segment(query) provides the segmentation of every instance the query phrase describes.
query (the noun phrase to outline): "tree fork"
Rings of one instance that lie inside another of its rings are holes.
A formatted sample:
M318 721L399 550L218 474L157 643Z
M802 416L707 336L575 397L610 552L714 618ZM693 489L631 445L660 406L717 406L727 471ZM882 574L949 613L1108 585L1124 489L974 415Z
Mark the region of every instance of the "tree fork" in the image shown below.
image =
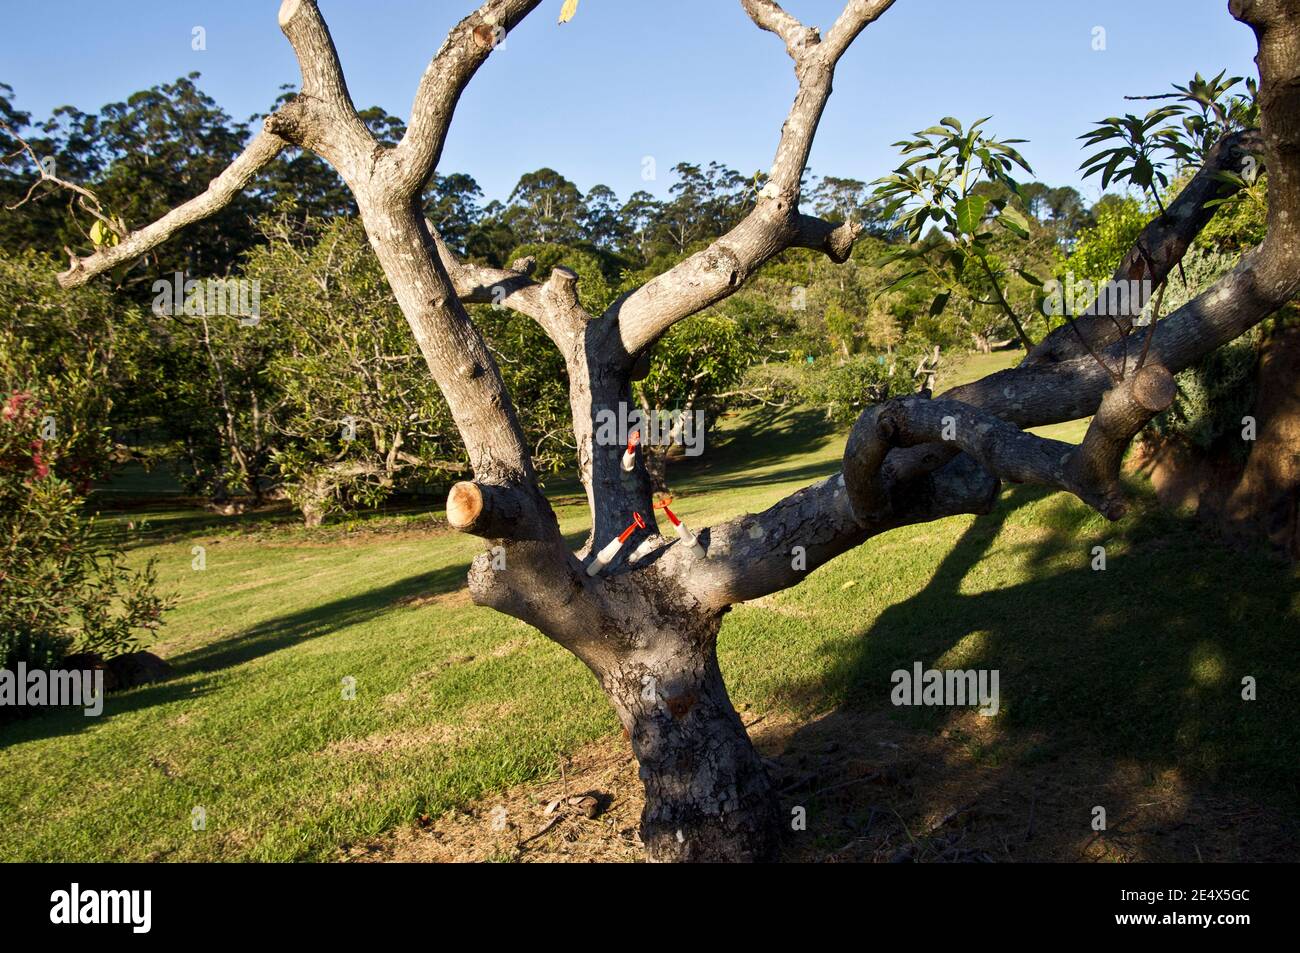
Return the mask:
M1101 508L1111 504L1118 454L1169 391L1162 369L1178 371L1252 327L1300 292L1300 0L1231 0L1231 13L1250 24L1259 42L1261 137L1270 177L1268 230L1263 243L1206 293L1158 323L1149 342L1150 369L1118 384L1091 359L1073 357L1069 338L1057 331L1063 351L956 389L948 400L911 400L873 410L845 458L845 473L806 487L757 515L747 514L701 532L708 559L647 532L645 552L599 579L589 579L567 546L533 472L531 455L495 361L461 302L497 299L538 321L565 355L578 456L591 510L594 539L605 541L637 510L653 521L643 466L625 481L618 448L595 442L596 414L629 400L631 367L672 325L725 299L769 259L791 246L814 247L837 261L848 257L858 229L818 222L798 213L800 183L837 61L855 37L895 0L850 0L825 37L783 12L775 0L741 0L753 20L783 40L799 83L765 184L749 214L723 237L617 300L597 320L582 312L571 275L558 270L538 284L523 260L507 271L458 261L425 223L418 195L435 168L457 100L497 44L480 42L518 24L541 0L487 0L451 31L421 78L407 131L396 148L379 145L354 110L331 38L313 0L285 0L279 19L303 70L303 93L200 195L106 250L75 260L60 281L76 286L149 249L228 204L287 143L274 129L303 142L333 166L354 193L372 245L465 443L475 478L448 497L448 520L466 531L510 538L507 568L486 552L474 559L468 579L474 599L533 625L576 655L596 674L628 730L647 790L642 836L653 860L756 860L774 856L780 823L777 795L727 696L716 659L716 632L729 605L795 585L811 570L887 528L991 508L1002 476L1062 487ZM1018 428L1082 418L1100 410L1082 448L1043 439ZM1100 354L1122 368L1129 341L1123 338ZM944 443L944 416L959 418L956 442Z

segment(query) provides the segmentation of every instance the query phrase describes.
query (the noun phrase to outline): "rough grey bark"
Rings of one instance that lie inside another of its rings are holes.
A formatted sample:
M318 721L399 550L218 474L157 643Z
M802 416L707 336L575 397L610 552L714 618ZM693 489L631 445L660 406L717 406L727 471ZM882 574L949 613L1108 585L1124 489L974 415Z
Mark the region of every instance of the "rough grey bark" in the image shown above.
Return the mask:
M433 376L444 393L472 462L475 480L455 487L447 504L451 525L504 547L504 567L486 550L470 566L469 587L475 601L526 621L575 654L593 671L626 728L647 790L642 834L652 860L755 860L775 856L781 823L775 793L727 695L717 664L716 639L730 605L795 585L819 566L888 528L992 509L1003 477L1043 483L1075 493L1113 519L1123 510L1116 477L1119 457L1139 426L1168 401L1169 376L1260 322L1300 289L1300 0L1233 0L1230 11L1253 28L1259 41L1261 146L1271 180L1267 239L1208 292L1159 322L1143 355L1127 337L1092 340L1100 362L1059 335L1023 365L931 399L919 397L867 410L854 426L841 473L807 487L766 510L698 531L705 556L658 533L645 466L622 472L622 446L601 446L594 438L598 413L631 403L631 386L655 341L674 324L735 292L762 264L789 247L811 247L843 262L859 232L856 224L825 222L799 212L799 185L837 63L849 45L894 0L850 0L824 38L769 0L740 0L753 22L780 37L794 64L797 89L769 174L754 209L729 233L617 301L598 317L580 307L573 273L561 268L536 281L530 259L499 270L457 260L418 211L420 192L435 168L458 97L505 33L538 5L539 0L488 0L453 29L420 80L407 133L395 148L376 143L353 107L329 32L313 0L284 0L278 19L303 69L303 92L266 120L265 130L208 192L108 249L74 261L59 281L75 286L145 251L222 206L287 143L314 151L333 165L354 193L371 243ZM570 552L542 493L500 372L463 304L498 300L537 321L566 359L580 475L591 507L591 532L578 553ZM1205 220L1200 176L1150 235L1140 258L1167 272ZM1026 434L1023 428L1095 415L1094 423L1078 448ZM599 575L586 574L594 552L631 523L635 512L647 523ZM1215 153L1234 156L1243 136Z
M697 618L660 630L643 649L623 654L612 668L596 674L624 724L647 792L641 834L651 858L658 860L768 860L774 858L778 840L777 802L772 783L729 698L717 661L716 639L720 618Z

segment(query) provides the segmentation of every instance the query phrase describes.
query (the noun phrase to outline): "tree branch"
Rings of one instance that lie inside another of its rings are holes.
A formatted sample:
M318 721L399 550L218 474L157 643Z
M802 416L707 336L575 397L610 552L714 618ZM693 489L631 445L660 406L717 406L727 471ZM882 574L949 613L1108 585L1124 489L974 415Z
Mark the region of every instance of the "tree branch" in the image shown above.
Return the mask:
M999 485L986 466L1010 477L1049 483L1077 494L1113 518L1122 506L1114 476L1125 448L1147 419L1173 399L1171 372L1182 370L1257 324L1300 293L1300 29L1300 4L1293 0L1231 0L1231 13L1251 25L1259 41L1261 132L1270 179L1268 229L1264 241L1212 287L1156 325L1145 364L1115 386L1102 364L1089 357L1027 363L949 391L941 401L911 400L880 430L891 404L864 412L846 448L844 473L799 491L761 514L744 516L699 533L708 555L704 561L690 558L685 547L670 545L658 562L673 567L685 587L704 605L720 612L731 604L795 585L812 569L885 529L959 512L988 512ZM1095 415L1079 447L1026 434L1017 429ZM1114 342L1103 354L1117 367L1127 355L1128 340ZM944 416L956 418L955 440L942 441ZM894 448L881 458L884 445L909 440L923 441L915 446ZM802 570L792 565L793 547L804 546Z
M290 142L317 153L330 162L349 185L357 188L370 177L372 156L379 145L358 115L349 92L333 40L314 0L282 0L277 22L293 48L302 76L302 93L276 119L280 127L267 126Z
M992 511L1000 483L964 454L937 470L906 483L888 483L889 510L880 518L861 522L855 514L842 475L837 474L802 489L759 514L749 514L699 532L698 537L708 556L703 560L691 556L689 548L673 542L656 563L661 572L673 572L684 587L706 610L720 611L733 604L788 588L806 579L809 573L837 556L890 529L966 513L983 514Z
M413 196L419 193L436 167L457 102L472 76L511 29L539 4L541 0L489 0L454 27L425 70L416 93L407 130L402 139L384 159L396 187L404 194Z
M449 493L446 506L447 521L456 530L492 539L510 538L517 531L521 519L528 509L528 498L510 488L463 481L454 484Z
M760 28L776 34L782 39L791 58L798 64L805 49L820 42L820 34L816 28L805 27L799 20L786 12L773 0L741 0L742 6L751 18Z
M854 221L848 221L841 223L830 223L814 216L799 214L797 222L798 230L790 245L797 247L801 247L823 252L833 263L842 264L848 260L854 244L862 232L862 224Z
M838 59L863 29L882 15L892 4L894 0L850 0L828 33L825 42L829 55Z
M889 451L877 474L871 468L879 457L879 448L863 450L863 435L849 441L843 475L801 491L757 517L742 517L700 533L700 539L736 540L756 520L764 532L779 530L783 546L806 545L809 570L882 530L960 512L979 512L970 501L980 499L969 479L952 488L944 482L967 465L993 477L965 450L974 449L1007 477L1061 486L1107 513L1119 515L1117 489L1103 485L1098 474L1111 473L1139 425L1133 422L1162 403L1164 373L1181 370L1237 337L1300 293L1300 269L1295 267L1296 247L1266 241L1213 287L1157 324L1146 366L1114 388L1104 368L1088 356L1058 363L1019 366L951 390L940 401L915 401L931 412L948 404L964 441L937 439ZM718 607L786 588L802 579L804 572L747 572L744 563L748 549L742 544L740 557L708 549L708 570L701 575L699 598ZM1079 448L1021 433L1016 429L1082 418L1098 414ZM876 479L890 503L883 514L870 495L855 501L848 496L849 479L859 488ZM942 438L932 419L922 417L913 432ZM1103 354L1117 365L1128 342L1121 340ZM702 571L691 565L680 566L688 588L697 591L691 575ZM986 427L994 446L981 450L979 426ZM843 500L825 487L843 479ZM792 509L801 513L799 531L789 528ZM899 499L910 500L909 492L924 502L900 506ZM1149 369L1157 375L1139 383ZM1101 411L1109 397L1114 409ZM1134 395L1128 388L1142 388L1145 393Z
M332 38L317 7L316 0L283 0L278 13L279 26L294 50L302 75L302 94L328 104L340 114L356 113Z
M1148 292L1163 282L1182 259L1192 242L1218 211L1217 205L1206 209L1206 202L1232 196L1240 187L1216 178L1223 171L1241 172L1247 156L1262 152L1263 142L1259 130L1244 130L1224 136L1212 149L1200 169L1163 213L1148 223L1114 272L1112 282L1146 282ZM1110 346L1132 327L1142 307L1133 305L1133 295L1128 295L1129 313L1085 315L1075 318L1072 324L1055 329L1028 352L1024 364L1065 361Z
M554 272L546 285L533 281L529 275L536 262L530 258L513 263L511 269L500 269L461 260L446 244L428 219L425 223L432 237L436 252L453 285L456 294L462 302L508 307L535 320L562 352L567 350L574 336L591 317L577 301L576 292L557 293L558 284L576 285L577 276L566 268L567 276L557 279Z
M1176 392L1172 377L1163 367L1148 365L1107 391L1081 445L1077 446L1031 434L998 417L956 400L907 398L865 411L857 426L873 428L881 443L902 447L946 441L975 459L994 476L1015 483L1034 483L1068 491L1112 521L1121 518L1126 508L1117 482L1121 458L1130 441L1154 415L1170 407Z
M834 67L852 39L890 6L894 0L850 0L825 42L807 42L808 31L771 0L742 0L745 9L759 26L781 35L794 59L799 87L783 128L768 179L752 211L728 233L610 306L606 313L618 322L623 350L636 355L675 323L734 293L766 261L792 245L827 250L833 260L844 261L858 232L851 226L833 226L799 214L800 184L815 133L830 92Z
M123 263L133 260L155 248L186 227L208 217L228 205L247 185L258 172L275 158L289 144L276 134L265 130L257 135L237 158L216 178L211 181L203 193L175 208L153 223L130 233L116 245L103 247L89 256L73 257L69 269L57 276L58 283L65 288L77 287Z

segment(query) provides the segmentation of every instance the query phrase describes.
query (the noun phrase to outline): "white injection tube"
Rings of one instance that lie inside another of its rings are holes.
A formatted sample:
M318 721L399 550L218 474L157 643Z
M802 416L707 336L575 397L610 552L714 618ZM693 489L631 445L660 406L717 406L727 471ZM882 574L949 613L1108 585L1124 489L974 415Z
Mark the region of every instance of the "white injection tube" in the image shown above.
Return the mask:
M681 521L675 515L666 505L662 508L672 524L676 533L685 546L691 549L697 557L704 558L706 554L694 533Z
M639 444L641 437L640 431L636 430L630 435L625 452L622 458L622 471L631 473L635 467L636 457L636 449Z
M634 513L634 522L618 536L608 542L596 555L586 569L587 575L593 577L603 569L613 560L627 540L637 528L646 528L646 523L639 513Z

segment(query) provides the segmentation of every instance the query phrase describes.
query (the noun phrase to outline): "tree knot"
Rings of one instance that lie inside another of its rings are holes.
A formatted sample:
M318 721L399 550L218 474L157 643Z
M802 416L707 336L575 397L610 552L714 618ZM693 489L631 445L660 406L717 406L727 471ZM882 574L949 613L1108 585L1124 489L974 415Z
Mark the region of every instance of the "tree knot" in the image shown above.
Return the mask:
M687 692L682 694L665 698L665 702L672 717L679 720L687 714L697 701L697 695L693 692Z

